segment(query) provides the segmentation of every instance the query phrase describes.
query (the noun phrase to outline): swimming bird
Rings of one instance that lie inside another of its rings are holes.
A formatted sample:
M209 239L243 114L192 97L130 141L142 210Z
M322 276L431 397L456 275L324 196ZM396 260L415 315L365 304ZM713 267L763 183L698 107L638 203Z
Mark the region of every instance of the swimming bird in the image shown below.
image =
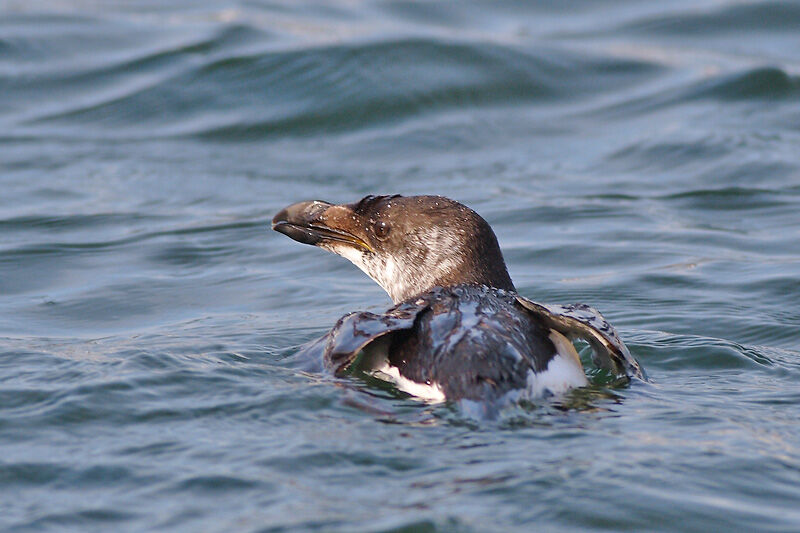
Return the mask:
M352 204L336 205L319 200L296 203L281 210L272 221L273 229L299 242L327 250L348 259L382 287L395 303L385 313L356 312L343 316L327 334L303 350L308 356L321 358L325 367L338 375L356 368L395 384L402 391L429 400L492 402L557 395L589 383L572 339L580 338L590 343L594 364L622 377L645 379L643 370L608 322L592 307L582 304L562 306L536 303L518 294L508 273L497 239L489 224L472 209L443 196L367 196Z

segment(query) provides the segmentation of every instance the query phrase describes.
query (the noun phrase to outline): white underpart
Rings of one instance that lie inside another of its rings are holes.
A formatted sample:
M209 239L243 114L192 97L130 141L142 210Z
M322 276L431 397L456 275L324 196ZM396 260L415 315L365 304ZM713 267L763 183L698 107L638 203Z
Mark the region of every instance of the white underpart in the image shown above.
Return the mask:
M400 374L399 368L390 364L388 356L388 350L390 343L388 336L384 336L367 346L364 350L362 362L363 370L373 376L393 384L400 390L422 400L432 402L442 402L446 399L444 393L437 383L422 383L411 380Z
M431 402L444 402L446 398L444 393L436 383L419 383L409 379L401 375L398 368L387 363L373 371L372 374L379 378L383 379L392 383L400 390L423 400Z
M562 394L573 388L589 385L579 357L572 343L560 333L554 330L550 330L549 338L556 347L556 353L544 371L540 372L529 371L527 382L527 393L532 398L539 398L545 396L547 392L555 395Z

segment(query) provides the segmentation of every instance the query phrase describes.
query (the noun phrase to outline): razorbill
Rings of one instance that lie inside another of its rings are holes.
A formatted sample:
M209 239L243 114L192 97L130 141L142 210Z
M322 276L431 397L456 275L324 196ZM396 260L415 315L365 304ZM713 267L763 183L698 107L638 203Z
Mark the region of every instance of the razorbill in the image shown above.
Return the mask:
M313 357L321 358L324 366L338 375L355 367L391 382L405 392L432 401L494 401L502 398L533 399L562 393L589 384L572 340L582 338L592 346L594 364L623 377L645 379L642 368L600 313L585 304L564 306L539 304L518 295L509 275L495 235L489 224L472 209L442 196L392 196L368 196L353 204L336 205L319 200L293 204L278 212L272 222L273 229L299 242L314 245L348 259L381 286L395 302L385 313L355 312L342 317L330 332L304 349Z

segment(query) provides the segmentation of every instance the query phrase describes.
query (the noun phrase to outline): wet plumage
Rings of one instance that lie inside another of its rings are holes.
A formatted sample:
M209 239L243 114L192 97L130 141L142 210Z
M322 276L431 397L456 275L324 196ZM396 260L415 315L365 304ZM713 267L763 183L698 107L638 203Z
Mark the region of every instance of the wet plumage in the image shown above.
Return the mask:
M587 384L580 360L568 338L584 338L592 347L596 364L623 376L644 378L641 369L614 331L596 310L584 305L546 306L518 296L509 276L497 240L489 225L475 211L444 197L369 196L356 203L338 206L318 201L297 203L279 212L273 220L273 228L298 241L326 249L347 258L381 285L396 303L383 314L357 312L344 316L328 334L304 350L313 357L321 357L326 367L337 374L356 367L395 383L402 390L430 399L490 401L501 398L540 397Z

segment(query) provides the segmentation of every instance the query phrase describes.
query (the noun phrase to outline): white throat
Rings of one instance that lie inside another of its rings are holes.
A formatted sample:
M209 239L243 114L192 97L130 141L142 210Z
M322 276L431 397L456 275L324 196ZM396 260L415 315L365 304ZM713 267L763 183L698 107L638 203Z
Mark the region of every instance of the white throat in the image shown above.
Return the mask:
M396 304L414 295L425 291L437 285L437 280L446 279L449 273L457 267L459 248L454 238L445 232L433 231L423 243L415 244L423 246L428 250L423 264L415 263L411 257L396 257L386 254L378 254L359 251L350 246L336 243L332 243L325 246L331 251L349 260L382 287Z

